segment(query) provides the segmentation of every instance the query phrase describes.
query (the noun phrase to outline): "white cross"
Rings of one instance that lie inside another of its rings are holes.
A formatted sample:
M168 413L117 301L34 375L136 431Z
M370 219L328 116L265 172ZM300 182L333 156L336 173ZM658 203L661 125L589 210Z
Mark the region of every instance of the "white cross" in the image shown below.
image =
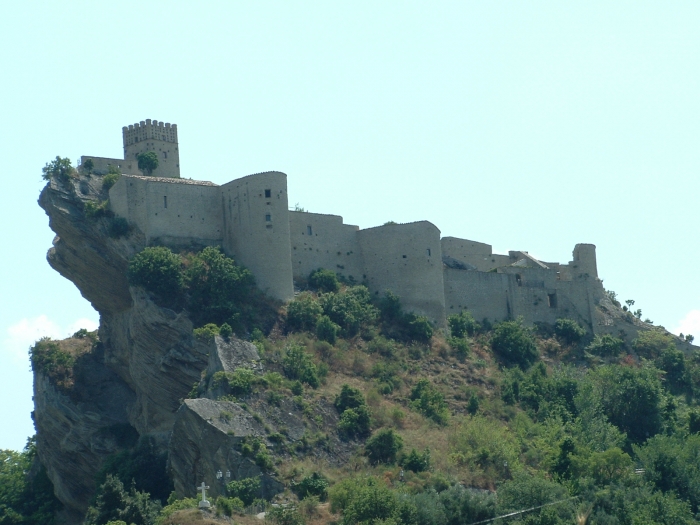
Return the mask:
M210 507L210 503L209 502L206 498L206 490L210 488L208 485L207 487L203 481L202 484L196 489L201 490L202 495L202 499L199 503L199 508L206 507Z

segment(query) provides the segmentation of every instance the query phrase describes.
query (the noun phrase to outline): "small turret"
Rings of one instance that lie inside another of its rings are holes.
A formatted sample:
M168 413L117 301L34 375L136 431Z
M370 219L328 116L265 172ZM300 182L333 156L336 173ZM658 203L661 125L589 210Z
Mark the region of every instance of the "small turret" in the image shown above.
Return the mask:
M596 256L596 246L592 244L581 243L576 245L573 251L573 260L570 265L572 268L572 273L575 278L582 275L587 275L593 278L598 278Z

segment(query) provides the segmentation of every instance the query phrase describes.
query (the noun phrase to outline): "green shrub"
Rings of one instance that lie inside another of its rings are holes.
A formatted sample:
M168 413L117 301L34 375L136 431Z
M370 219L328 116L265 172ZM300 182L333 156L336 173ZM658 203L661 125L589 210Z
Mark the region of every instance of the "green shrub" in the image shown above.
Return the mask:
M340 288L340 283L336 274L330 270L320 268L310 273L309 279L309 285L314 289L320 292L337 292Z
M430 468L430 460L431 458L430 451L427 447L421 455L413 448L410 453L400 459L399 464L403 468L417 473L429 470Z
M439 424L443 425L448 423L449 417L449 410L442 394L426 379L420 379L413 389L410 397L412 401L411 406L422 413L427 417Z
M409 335L410 339L424 343L429 342L433 334L433 328L427 317L423 316L416 316L411 314L408 318Z
M85 525L98 525L105 524L111 521L122 521L135 525L150 525L154 523L161 509L160 504L151 500L148 493L138 491L132 486L129 492L125 490L122 482L117 478L109 475L106 480L98 489L95 506L88 509L85 520Z
M515 321L505 321L497 324L494 328L490 344L492 348L507 364L520 366L521 368L526 369L540 357L531 331L523 327L520 319Z
M107 213L109 202L108 200L98 202L90 200L84 202L84 212L86 217L90 219L96 219L103 216L107 215Z
M285 355L282 361L283 370L288 378L294 380L298 380L308 384L313 388L317 388L320 384L316 366L312 361L310 355L305 352L303 347L293 343L286 346L285 351Z
M242 305L251 302L254 296L255 282L252 273L248 270L235 264L234 260L225 256L218 247L206 247L201 252L185 256L185 266L184 277L189 295L187 307L194 324L199 325L207 323L215 323L219 325L226 323L238 322L242 312Z
M199 328L193 329L193 335L198 339L209 342L213 341L216 335L219 335L220 331L219 327L216 324L210 323Z
M624 343L623 339L616 338L609 334L596 335L591 343L586 347L586 351L594 355L605 357L615 357L621 353Z
M458 314L454 314L448 317L448 324L450 328L451 335L456 338L463 338L468 335L472 336L481 328L475 320L470 312L464 310Z
M573 344L578 342L585 336L586 332L584 328L579 325L576 321L566 318L561 318L556 320L554 327L555 334L568 344Z
M233 335L233 331L231 327L228 323L223 323L219 329L219 335L225 339L227 340Z
M315 329L318 319L323 314L323 309L317 300L308 291L300 294L292 301L287 305L287 317L286 326L289 331L310 331Z
M138 167L145 175L150 176L154 170L158 168L159 162L158 157L156 153L152 151L148 151L146 152L142 152L137 154Z
M329 484L328 480L317 472L313 472L311 476L308 476L302 479L300 483L292 485L292 489L298 497L301 500L309 496L317 496L321 502L327 501Z
M656 359L664 350L671 349L675 349L673 336L667 334L659 330L655 329L639 333L632 345L633 350L641 357L649 359Z
M60 156L56 156L55 160L48 162L42 170L43 174L42 176L44 180L58 179L59 181L66 182L77 175L75 168L73 167L69 158L61 158Z
M222 496L216 498L215 504L217 511L229 517L231 517L235 512L241 513L244 511L245 505L240 499L236 497L229 498Z
M109 190L119 179L121 175L120 173L109 173L103 177L102 182L102 186L104 190Z
M30 363L34 372L41 372L53 380L58 387L65 388L70 388L73 384L73 368L75 364L75 357L70 353L61 349L60 345L46 336L38 341L29 350Z
M306 525L303 517L296 508L279 506L277 507L273 507L265 513L265 521L277 525Z
M316 325L316 334L318 338L331 344L335 344L340 327L336 324L326 315L322 315L318 317Z
M252 504L256 498L261 497L261 481L260 477L252 477L250 478L244 478L240 480L235 480L227 483L226 488L228 493L232 498L236 498L243 502L243 505L248 506Z
M378 336L371 340L367 345L366 349L369 354L377 353L383 357L390 359L394 357L397 350L397 345L393 340L380 336Z
M345 337L351 337L358 334L361 328L374 322L378 315L378 310L371 304L369 292L365 286L354 286L337 293L330 293L322 295L320 300L323 311L333 322L340 326Z
M253 385L260 380L253 371L247 368L241 367L232 372L222 371L216 372L212 377L212 385L216 388L224 385L230 394L236 396L243 396L251 394Z
M371 427L371 416L366 405L361 405L355 408L348 408L342 412L338 425L338 432L342 439L363 438L369 435Z
M369 459L370 463L375 465L380 463L387 464L395 464L399 453L403 447L403 439L391 429L382 429L375 433L365 444L365 453Z
M155 522L155 525L162 525L168 517L169 517L174 513L181 510L193 508L198 508L198 501L194 498L184 498L177 500L171 501L171 499L168 500L168 504L161 510ZM217 501L217 507L218 505L218 499Z
M110 237L114 238L118 238L128 234L130 228L127 220L121 217L113 217L109 224L109 228L108 233Z
M365 401L364 396L361 391L346 384L341 386L341 392L336 397L334 401L334 405L338 412L342 414L346 410L350 408L356 408L365 405Z
M184 291L184 281L182 273L182 259L166 247L148 247L134 256L129 263L128 274L130 283L135 286L141 286L167 302L172 303L180 299Z
M464 361L469 354L470 350L470 346L468 341L464 338L454 337L450 337L447 341L454 353L455 357L457 357L460 361Z
M386 291L384 296L379 303L379 309L382 320L389 322L392 322L401 318L403 314L399 296L390 291Z

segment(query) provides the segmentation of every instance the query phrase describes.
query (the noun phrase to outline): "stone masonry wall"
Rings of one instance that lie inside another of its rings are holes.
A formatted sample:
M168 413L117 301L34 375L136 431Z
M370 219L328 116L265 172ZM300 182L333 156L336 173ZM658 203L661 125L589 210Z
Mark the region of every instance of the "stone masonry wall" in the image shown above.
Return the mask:
M344 224L341 216L289 211L292 261L294 279L306 279L312 271L321 268L325 268L362 283L363 267L362 256L357 236L358 226Z
M358 237L364 262L364 277L372 294L381 295L388 290L398 295L407 310L426 316L436 325L441 326L445 324L445 304L443 286L443 267L440 240L440 231L432 224L426 221L412 223L382 226L358 231Z

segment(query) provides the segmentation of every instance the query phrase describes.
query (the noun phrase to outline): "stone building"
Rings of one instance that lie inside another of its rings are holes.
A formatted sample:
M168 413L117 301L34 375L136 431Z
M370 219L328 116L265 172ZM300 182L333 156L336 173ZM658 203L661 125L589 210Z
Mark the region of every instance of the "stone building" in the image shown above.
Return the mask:
M497 321L522 316L526 323L553 322L560 317L573 318L593 330L596 306L606 295L598 277L594 244L577 244L573 251L573 260L566 264L539 261L524 251L511 251L507 255L493 254L490 245L465 239L441 237L439 228L427 221L404 224L391 224L360 230L358 226L345 224L340 216L289 210L286 174L279 172L265 172L240 178L223 185L179 178L176 125L147 121L123 129L125 160L92 158L96 167L107 161L118 162L123 175L109 191L110 205L113 212L139 228L151 244L162 244L176 248L191 245L220 245L224 251L253 272L260 288L273 297L286 301L293 299L295 280L305 279L316 268L328 268L352 281L366 284L373 294L382 295L389 290L398 295L407 310L427 317L438 326L444 325L447 315L467 309L479 320ZM146 148L169 154L161 160L168 176L144 176L133 169L136 154Z

